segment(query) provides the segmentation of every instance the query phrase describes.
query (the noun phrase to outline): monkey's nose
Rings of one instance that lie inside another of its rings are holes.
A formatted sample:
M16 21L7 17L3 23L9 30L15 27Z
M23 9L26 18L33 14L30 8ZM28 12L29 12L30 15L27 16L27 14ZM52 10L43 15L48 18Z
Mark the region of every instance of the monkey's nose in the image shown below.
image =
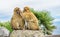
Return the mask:
M18 14L20 15L20 12L18 10L17 13Z

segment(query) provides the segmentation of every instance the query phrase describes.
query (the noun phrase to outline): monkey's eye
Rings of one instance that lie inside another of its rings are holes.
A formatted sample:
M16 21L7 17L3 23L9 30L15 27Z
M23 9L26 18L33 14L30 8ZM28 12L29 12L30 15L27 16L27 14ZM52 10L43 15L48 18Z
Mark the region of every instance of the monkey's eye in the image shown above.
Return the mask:
M19 14L19 12L15 12L18 14Z
M21 15L19 14L21 13L17 12L18 15Z

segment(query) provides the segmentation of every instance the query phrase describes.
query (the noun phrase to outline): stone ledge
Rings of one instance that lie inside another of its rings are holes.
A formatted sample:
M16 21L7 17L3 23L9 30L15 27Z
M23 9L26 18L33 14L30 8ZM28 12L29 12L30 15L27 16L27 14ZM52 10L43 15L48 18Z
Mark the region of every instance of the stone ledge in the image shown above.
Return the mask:
M14 30L10 35L10 37L44 37L44 36L41 30Z
M44 37L60 37L60 35L47 35Z

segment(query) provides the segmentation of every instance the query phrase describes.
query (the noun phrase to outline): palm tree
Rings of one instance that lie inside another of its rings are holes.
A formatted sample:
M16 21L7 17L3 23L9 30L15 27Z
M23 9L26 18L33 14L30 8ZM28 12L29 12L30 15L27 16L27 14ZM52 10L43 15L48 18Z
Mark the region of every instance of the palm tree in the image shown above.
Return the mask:
M30 9L35 15L38 19L39 20L39 24L43 31L45 35L51 35L53 31L53 29L57 28L53 25L52 26L53 22L52 22L54 19L50 14L48 11L37 11L33 9Z

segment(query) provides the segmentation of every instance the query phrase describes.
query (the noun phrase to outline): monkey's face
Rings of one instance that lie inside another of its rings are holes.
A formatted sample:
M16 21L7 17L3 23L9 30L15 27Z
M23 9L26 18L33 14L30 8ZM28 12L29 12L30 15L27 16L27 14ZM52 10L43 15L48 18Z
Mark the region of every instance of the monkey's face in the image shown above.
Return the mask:
M30 10L29 9L29 7L24 7L24 11Z
M16 7L14 10L15 13L19 15L20 15L21 10L19 9L21 8Z

